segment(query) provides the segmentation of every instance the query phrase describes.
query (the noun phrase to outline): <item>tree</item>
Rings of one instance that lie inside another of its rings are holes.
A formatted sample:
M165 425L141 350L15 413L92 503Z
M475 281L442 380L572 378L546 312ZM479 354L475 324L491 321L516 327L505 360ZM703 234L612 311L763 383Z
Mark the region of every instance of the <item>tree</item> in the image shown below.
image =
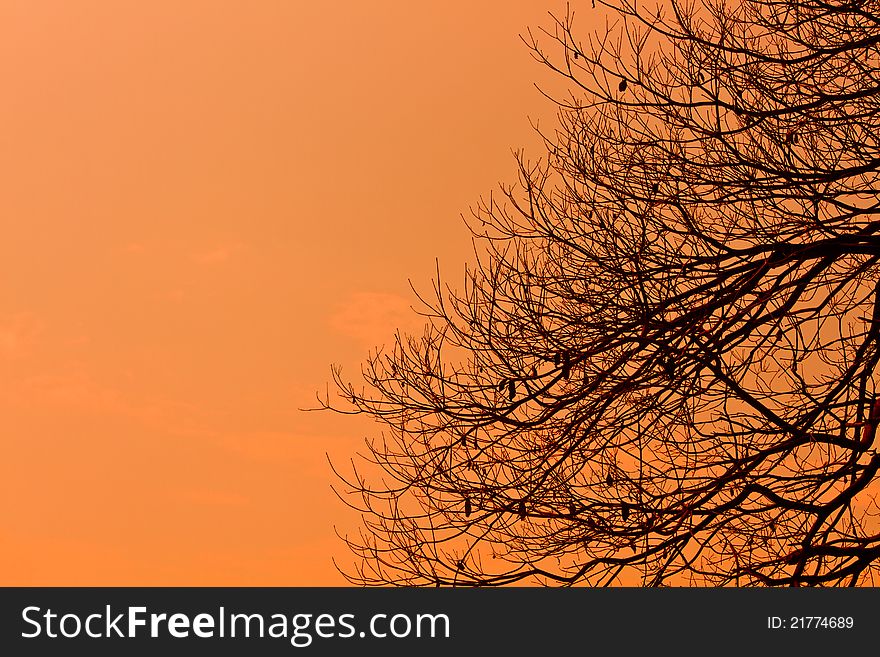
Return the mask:
M880 4L875 0L701 0L671 0L653 8L628 0L599 0L599 8L615 18L605 33L578 37L572 11L525 40L536 58L567 79L572 94L558 103L558 130L545 136L546 156L534 162L519 154L520 180L474 207L469 223L479 248L460 289L444 285L438 273L431 296L421 296L427 321L424 336L397 335L392 348L378 350L365 362L363 389L334 374L344 405L324 398L322 407L371 416L385 425L350 472L337 471L365 517L359 537L346 539L360 559L351 581L367 584L441 585L572 584L849 585L876 583L880 545L875 433L880 414L876 369L880 355L880 225L878 199L880 79Z

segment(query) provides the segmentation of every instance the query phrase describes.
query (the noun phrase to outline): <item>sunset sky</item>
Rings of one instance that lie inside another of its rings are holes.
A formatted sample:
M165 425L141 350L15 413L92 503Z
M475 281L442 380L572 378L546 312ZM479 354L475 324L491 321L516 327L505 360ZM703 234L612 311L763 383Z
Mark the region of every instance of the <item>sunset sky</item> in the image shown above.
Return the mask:
M361 419L302 411L329 382L331 362L355 376L369 348L389 342L395 328L416 328L408 280L428 290L436 259L449 280L458 281L473 246L459 216L482 195L515 178L514 147L541 155L528 118L553 122L553 107L533 86L548 76L518 38L529 27L550 26L547 9L564 9L564 2L446 0L426 3L378 1L88 1L0 0L0 223L0 467L3 585L344 585L329 559L352 560L333 530L356 532L359 520L333 496L326 452L343 464L374 428Z

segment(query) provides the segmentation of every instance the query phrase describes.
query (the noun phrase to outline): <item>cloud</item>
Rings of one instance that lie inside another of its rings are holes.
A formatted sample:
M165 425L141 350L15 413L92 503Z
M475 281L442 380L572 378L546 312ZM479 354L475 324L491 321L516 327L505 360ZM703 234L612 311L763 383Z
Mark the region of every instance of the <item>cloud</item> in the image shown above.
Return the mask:
M234 254L242 249L244 245L239 242L235 242L196 252L191 255L192 260L198 264L203 265L209 265L222 263L228 261Z
M73 370L71 371L45 372L26 376L18 386L16 393L11 400L25 406L45 409L50 408L57 413L64 409L81 411L103 415L145 415L137 409L117 389L100 384L84 371Z
M57 418L71 415L100 417L105 420L112 417L129 419L142 426L181 435L187 432L201 434L203 425L209 421L217 421L215 415L192 404L166 399L135 394L125 388L109 384L91 373L86 368L74 364L55 371L46 371L28 374L12 382L0 382L0 408L5 406L44 412ZM129 370L123 373L129 381L137 374Z
M180 303L185 299L186 295L186 291L182 288L178 288L170 289L165 295L166 299L176 303Z
M182 490L177 494L176 499L178 503L183 502L189 505L201 507L203 506L233 508L244 508L249 504L249 499L243 495L237 492L211 488L187 488Z
M411 301L399 295L384 293L361 292L353 294L329 317L329 326L334 332L354 339L368 347L376 346L389 342L397 329L407 333L420 332L425 323L424 319L413 310Z
M268 464L279 464L284 462L297 465L301 471L303 466L302 459L303 443L304 439L310 444L322 444L318 441L305 439L288 432L269 431L240 432L233 432L225 433L219 436L219 443L222 447L236 455L235 457Z
M22 312L0 319L0 358L10 360L23 358L29 355L32 347L43 328L43 323L30 313Z
M125 244L121 249L126 253L134 254L135 253L143 253L147 250L147 246L141 242L130 242Z

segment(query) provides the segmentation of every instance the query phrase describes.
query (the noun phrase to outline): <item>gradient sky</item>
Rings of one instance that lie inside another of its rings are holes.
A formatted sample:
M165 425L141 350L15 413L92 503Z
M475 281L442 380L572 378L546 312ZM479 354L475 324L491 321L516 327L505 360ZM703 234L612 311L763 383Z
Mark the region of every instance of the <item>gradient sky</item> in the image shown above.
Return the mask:
M0 559L3 585L329 585L344 583L329 559L352 560L333 532L357 531L358 519L334 497L325 452L344 461L373 429L360 418L300 412L329 381L331 361L354 375L368 348L387 342L396 327L415 327L407 278L426 290L437 257L446 276L457 282L472 246L459 216L483 194L514 178L513 147L541 154L527 119L553 116L552 106L532 86L547 76L518 39L528 26L550 25L546 10L564 7L562 2L448 0L428 3L377 1L87 1L0 0L0 423Z

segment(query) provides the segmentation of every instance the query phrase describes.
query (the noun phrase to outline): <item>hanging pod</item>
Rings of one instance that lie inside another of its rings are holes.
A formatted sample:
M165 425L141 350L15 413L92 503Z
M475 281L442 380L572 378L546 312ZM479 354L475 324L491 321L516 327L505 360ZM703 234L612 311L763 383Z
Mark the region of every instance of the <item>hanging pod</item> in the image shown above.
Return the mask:
M509 387L508 394L510 400L513 401L515 397L516 390L515 385L515 383L512 379L509 383Z
M465 497L464 502L464 508L465 516L467 517L471 515L472 509L471 502L469 497Z
M620 82L618 86L619 91L622 92L626 91L627 87L627 81L624 77Z
M524 519L526 514L525 503L525 502L521 500L518 504L518 512L520 519Z
M612 476L610 472L609 472L606 477L605 481L606 483L609 487L613 485L614 481Z
M629 505L624 501L621 506L621 515L624 522L628 520L630 513Z

